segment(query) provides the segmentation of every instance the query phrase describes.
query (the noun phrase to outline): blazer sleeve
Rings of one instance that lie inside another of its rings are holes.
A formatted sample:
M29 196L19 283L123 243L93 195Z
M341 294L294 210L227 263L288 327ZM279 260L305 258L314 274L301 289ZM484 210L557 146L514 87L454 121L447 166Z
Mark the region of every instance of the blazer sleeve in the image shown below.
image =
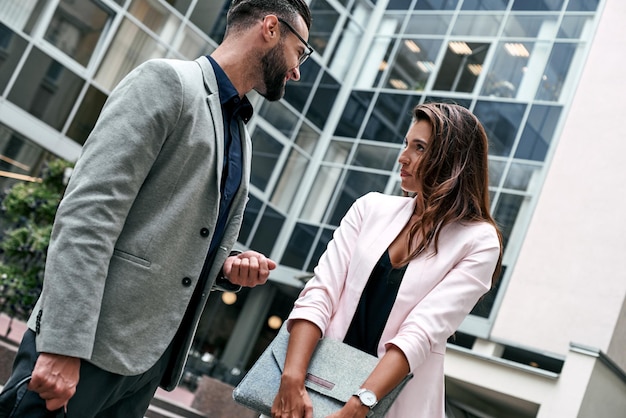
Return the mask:
M38 351L87 358L91 355L109 263L116 243L131 207L163 145L181 114L183 95L183 85L177 72L163 60L152 60L139 66L123 79L110 95L93 130L84 146L56 216L47 257L42 304L42 317L38 338Z
M316 324L320 329L323 337L330 319L335 312L344 289L349 268L356 242L359 236L363 223L365 205L363 197L356 200L346 214L333 234L333 239L328 243L326 251L322 255L314 271L314 276L307 284L296 301L287 324L289 330L292 319L306 319Z
M495 229L489 224L485 223L474 226L470 230L473 236L469 250L443 278L439 283L430 290L415 306L401 325L396 335L385 343L386 350L391 343L401 349L407 358L411 371L420 366L432 352L444 353L447 340L457 329L482 295L490 289L493 275L500 252L500 245ZM455 239L453 235L446 239ZM440 247L440 252L446 250Z

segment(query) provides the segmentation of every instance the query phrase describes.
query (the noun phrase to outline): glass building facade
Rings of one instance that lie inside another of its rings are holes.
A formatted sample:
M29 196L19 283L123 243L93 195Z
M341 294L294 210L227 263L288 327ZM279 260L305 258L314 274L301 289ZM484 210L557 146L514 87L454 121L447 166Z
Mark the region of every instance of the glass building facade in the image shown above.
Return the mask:
M604 0L309 0L314 20L309 41L317 51L301 67L301 81L289 83L283 100L270 103L253 93L249 96L255 106L255 115L248 126L253 142L251 193L238 246L259 251L280 263L268 285L234 294L216 295L202 320L185 384L193 387L193 377L205 373L233 383L271 340L343 216L355 199L370 191L399 194L398 156L415 104L431 101L455 102L472 110L484 124L490 140L490 190L492 210L505 238L504 266L501 283L480 302L458 331L460 338L487 338L516 259L562 124L578 82ZM111 90L134 67L151 58L193 59L211 52L222 39L228 0L1 0L0 9L0 187L36 174L44 161L52 155L75 160Z

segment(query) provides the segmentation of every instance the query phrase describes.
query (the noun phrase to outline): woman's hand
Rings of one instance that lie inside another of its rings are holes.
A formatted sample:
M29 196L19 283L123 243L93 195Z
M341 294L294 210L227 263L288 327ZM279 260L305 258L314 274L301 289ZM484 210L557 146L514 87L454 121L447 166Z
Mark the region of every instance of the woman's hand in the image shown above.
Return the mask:
M304 383L283 375L279 389L271 410L272 418L313 418L313 409L311 400L305 388Z
M327 418L365 418L370 409L366 406L364 406L356 396L352 396L340 410L328 416Z

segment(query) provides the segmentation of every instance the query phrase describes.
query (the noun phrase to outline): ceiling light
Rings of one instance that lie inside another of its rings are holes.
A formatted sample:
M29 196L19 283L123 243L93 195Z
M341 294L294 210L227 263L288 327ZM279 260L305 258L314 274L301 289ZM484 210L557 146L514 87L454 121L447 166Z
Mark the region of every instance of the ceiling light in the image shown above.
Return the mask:
M417 53L421 52L421 50L417 44L412 40L405 40L404 43L406 47L410 50L415 53Z
M480 64L468 64L467 67L470 72L475 76L477 76L481 73L482 69L482 65Z
M530 53L529 52L522 43L505 43L504 46L509 55L516 57L529 57Z
M467 43L460 41L449 42L449 47L452 51L453 53L461 55L470 55L472 54L472 50Z
M434 67L434 63L430 61L418 61L417 64L418 68L423 72L425 73L429 73L433 71Z
M403 81L398 79L391 79L389 82L394 88L402 90L406 90L408 89L408 85Z

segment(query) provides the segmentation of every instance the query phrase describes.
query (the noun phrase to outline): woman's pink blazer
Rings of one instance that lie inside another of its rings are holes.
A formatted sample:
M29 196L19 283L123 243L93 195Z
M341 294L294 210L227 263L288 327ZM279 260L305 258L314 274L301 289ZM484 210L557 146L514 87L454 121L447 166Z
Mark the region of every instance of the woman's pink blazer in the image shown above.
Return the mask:
M443 363L447 340L455 331L482 295L490 289L492 277L499 255L499 242L495 228L490 223L449 224L441 231L437 254L424 254L409 263L378 347L378 356L382 357L391 343L403 351L414 375L387 414L387 418L444 418L444 372ZM296 302L288 320L306 319L316 324L326 337L342 340L350 324L362 292L377 261L407 223L414 209L414 198L369 193L356 201L345 216L314 271L316 276L307 283Z

